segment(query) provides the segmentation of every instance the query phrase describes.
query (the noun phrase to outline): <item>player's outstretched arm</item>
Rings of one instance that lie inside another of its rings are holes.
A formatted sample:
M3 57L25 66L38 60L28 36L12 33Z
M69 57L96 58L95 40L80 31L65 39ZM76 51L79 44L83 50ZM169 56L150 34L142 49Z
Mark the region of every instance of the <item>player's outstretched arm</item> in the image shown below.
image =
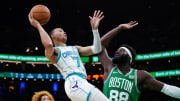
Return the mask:
M138 25L137 21L130 21L129 23L121 24L108 32L101 38L102 50L102 51L99 55L98 53L99 59L104 68L104 77L105 79L108 75L106 77L106 73L107 75L109 71L110 73L112 66L113 68L113 64L110 58L106 49L109 45L111 41L121 30L130 29Z
M145 87L151 90L158 91L163 93L174 98L180 99L180 88L175 86L166 84L159 81L154 78L148 73L144 71L139 71L142 73L138 73L143 75L141 75L144 79L143 87Z
M111 42L111 41L115 36L116 35L122 30L130 29L138 25L138 22L136 21L130 21L129 23L121 24L108 32L101 38L101 42L102 46L103 49L108 47L110 42Z
M33 27L34 27L39 31L41 39L41 41L45 49L45 54L48 59L52 60L53 56L54 52L53 44L51 39L47 33L41 25L36 19L35 20L30 12L28 16L29 17L29 21ZM50 61L52 62L54 61Z
M94 39L93 40L93 44L94 45L85 47L77 46L77 47L79 51L80 55L86 56L96 54L100 52L101 52L102 49L100 40L100 36L98 30L98 29L100 22L104 17L103 12L102 13L99 9L98 11L96 10L95 9L93 17L89 16L90 20L91 28L92 26L93 35Z

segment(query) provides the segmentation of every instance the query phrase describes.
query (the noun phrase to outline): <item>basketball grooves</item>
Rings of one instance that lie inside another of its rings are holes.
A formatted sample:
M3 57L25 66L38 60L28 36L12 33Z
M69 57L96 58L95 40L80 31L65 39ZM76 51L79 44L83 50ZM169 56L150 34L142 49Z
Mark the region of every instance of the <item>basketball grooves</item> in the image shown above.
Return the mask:
M51 13L45 12L31 12L34 13L46 13L50 14ZM45 18L41 20L49 19L48 18L48 17Z
M34 13L48 13L51 14L49 12L31 12Z
M49 17L47 17L40 20L44 22L38 22L41 24L45 24L45 22L43 21L49 20ZM50 13L48 12L31 12L34 13L39 13L43 14L44 13L48 13L50 16Z

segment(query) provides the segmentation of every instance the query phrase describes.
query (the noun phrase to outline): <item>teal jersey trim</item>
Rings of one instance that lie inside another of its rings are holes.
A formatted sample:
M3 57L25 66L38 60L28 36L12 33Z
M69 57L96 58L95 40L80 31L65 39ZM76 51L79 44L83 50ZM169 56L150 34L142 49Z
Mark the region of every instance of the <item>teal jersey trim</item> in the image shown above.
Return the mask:
M56 65L59 60L61 56L61 50L58 48L57 48L59 52L58 57L56 61Z

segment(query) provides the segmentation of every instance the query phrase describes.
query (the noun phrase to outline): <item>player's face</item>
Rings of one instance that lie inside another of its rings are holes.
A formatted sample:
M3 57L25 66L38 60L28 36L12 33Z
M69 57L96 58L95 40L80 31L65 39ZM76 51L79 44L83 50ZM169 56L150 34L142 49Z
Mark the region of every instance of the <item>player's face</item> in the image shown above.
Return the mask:
M50 101L49 97L47 95L43 95L41 98L41 101Z
M66 32L63 32L65 31L61 28L56 28L54 31L54 35L53 33L54 37L55 37L59 40L67 41L65 40L67 40L67 36Z
M122 48L120 48L115 52L113 62L115 64L124 64L128 62L129 62L129 56L127 52Z
M120 48L115 52L114 58L117 58L121 56L122 55L128 55L128 53L124 50L126 49Z

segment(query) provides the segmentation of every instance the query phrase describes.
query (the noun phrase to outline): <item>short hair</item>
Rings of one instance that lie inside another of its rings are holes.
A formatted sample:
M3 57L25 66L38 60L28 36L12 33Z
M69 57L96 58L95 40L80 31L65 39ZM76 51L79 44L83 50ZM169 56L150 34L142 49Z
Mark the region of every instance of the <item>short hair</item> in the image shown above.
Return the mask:
M52 29L49 33L49 35L52 35L54 33L55 29L59 28L61 27L59 27ZM63 30L62 27L61 29Z
M129 49L132 55L132 63L136 62L135 61L136 54L136 50L131 46L127 44L122 44L121 47L125 47Z
M50 101L54 101L54 99L52 95L47 91L38 91L40 92L35 92L35 93L32 98L32 101L42 101L40 100L43 95L47 95L49 97Z
M54 33L55 29L56 28L52 29L49 33L50 36Z

